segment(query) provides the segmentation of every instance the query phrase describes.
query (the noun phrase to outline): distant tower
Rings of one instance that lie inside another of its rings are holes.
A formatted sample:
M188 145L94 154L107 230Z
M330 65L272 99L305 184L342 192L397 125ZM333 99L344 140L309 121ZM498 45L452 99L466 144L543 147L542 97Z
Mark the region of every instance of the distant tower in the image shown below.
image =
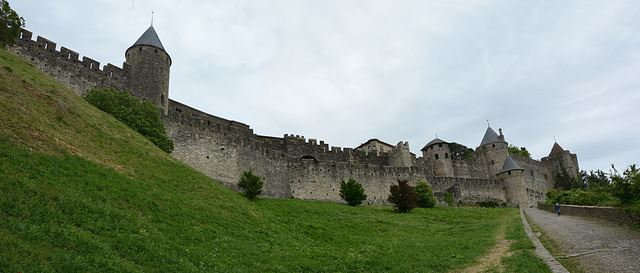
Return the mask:
M524 169L522 168L507 154L502 169L497 174L498 179L504 182L507 202L509 206L519 206L525 208L530 207L529 201L527 193L524 175Z
M562 173L560 172L566 171L569 176L574 178L579 177L579 167L577 158L577 154L571 154L569 150L565 150L556 142L555 142L549 155L541 159L542 162L551 174ZM553 185L548 185L550 189Z
M423 153L423 157L427 162L433 166L434 174L435 176L450 177L454 177L453 163L449 146L449 143L445 141L438 138L435 139L426 144L421 150Z
M127 84L129 92L143 100L148 100L158 107L164 115L168 115L168 96L170 67L172 62L170 57L164 48L152 24L133 45L125 51L126 63L130 66L129 75L129 79Z
M500 134L499 135L489 126L487 129L479 147L476 150L476 155L484 157L487 168L489 175L489 179L495 178L495 176L501 169L505 161L505 156L508 152L508 143L504 140L504 136L502 133L502 129L499 129Z

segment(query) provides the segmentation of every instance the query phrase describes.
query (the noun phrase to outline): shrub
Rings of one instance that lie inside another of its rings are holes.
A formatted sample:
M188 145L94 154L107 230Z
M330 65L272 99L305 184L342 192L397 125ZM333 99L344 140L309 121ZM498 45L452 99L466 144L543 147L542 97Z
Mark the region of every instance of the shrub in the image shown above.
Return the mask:
M449 205L447 206L453 206L454 204L454 198L453 193L445 193L444 202L445 202Z
M149 140L155 145L167 153L171 153L174 147L172 140L167 137L164 123L160 118L159 109L149 101L142 101L136 97L131 95L126 90L117 91L112 88L106 88L102 89L92 89L87 91L84 95L85 100L99 109L110 114L114 117L142 135Z
M390 185L390 194L388 198L388 201L396 205L394 209L397 212L408 212L417 206L418 197L411 186L408 184L408 180L404 180L398 179L398 185Z
M614 167L614 172L611 176L611 180L613 183L613 188L612 192L614 196L618 197L623 205L628 205L640 201L640 169L637 168L635 164L628 167L621 176Z
M557 190L553 189L549 191L546 194L546 195L549 201L550 200L555 199L559 194Z
M237 185L244 190L246 197L251 200L255 199L262 191L263 182L260 177L253 174L251 170L244 172L239 181Z
M418 198L417 203L419 207L426 208L432 208L434 207L436 203L431 186L427 183L423 181L418 181L416 185L413 189L416 194L417 194Z
M490 208L495 208L500 206L500 204L498 202L489 200L487 201L482 201L476 202L477 205L481 207Z
M342 199L346 201L348 205L355 206L361 205L362 201L366 200L367 196L364 192L364 189L361 184L351 177L346 183L343 179L340 184L340 195Z

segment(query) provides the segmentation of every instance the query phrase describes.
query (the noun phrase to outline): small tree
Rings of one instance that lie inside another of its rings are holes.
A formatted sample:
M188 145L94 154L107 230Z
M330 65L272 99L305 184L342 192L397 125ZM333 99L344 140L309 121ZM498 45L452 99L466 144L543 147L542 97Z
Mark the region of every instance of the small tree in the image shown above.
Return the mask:
M509 153L513 154L517 154L528 158L531 158L531 154L527 151L525 147L518 148L517 146L509 145L508 148Z
M413 189L415 193L416 193L418 197L417 202L418 206L424 208L432 208L434 207L436 203L431 186L427 183L423 181L418 181L416 185Z
M632 164L620 175L613 165L613 172L611 178L613 185L612 194L620 199L622 205L626 205L631 204L635 202L640 202L640 171L635 164Z
M255 199L262 191L263 182L260 177L253 174L251 170L244 172L239 181L237 185L244 190L246 197L251 200Z
M448 205L449 206L453 206L454 204L454 197L453 193L445 193L444 200Z
M0 0L0 46L2 47L9 46L13 45L21 27L24 27L24 19L18 15L15 11L10 8L9 3L5 0Z
M463 145L455 142L451 142L450 144L449 142L449 147L451 154L451 158L454 160L466 160L472 158L474 155L474 150Z
M161 120L158 107L154 105L149 101L141 101L137 97L130 95L126 90L117 91L112 88L105 88L103 89L92 89L87 91L84 95L85 100L99 109L110 114L115 118L138 132L158 147L167 153L171 153L174 148L173 141L166 136L165 123Z
M362 201L366 200L367 196L364 192L365 191L361 184L351 177L346 184L343 179L340 183L340 195L342 199L346 201L348 205L355 206L361 205Z
M390 194L388 197L388 201L395 204L394 208L396 212L402 212L400 213L408 212L417 206L418 197L411 186L408 184L408 180L404 180L398 179L398 185L390 185Z

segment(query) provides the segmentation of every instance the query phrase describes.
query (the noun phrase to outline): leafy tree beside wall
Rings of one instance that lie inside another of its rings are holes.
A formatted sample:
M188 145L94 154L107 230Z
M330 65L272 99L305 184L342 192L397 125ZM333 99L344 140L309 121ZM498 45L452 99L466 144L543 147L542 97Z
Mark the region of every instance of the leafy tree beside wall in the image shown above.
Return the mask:
M126 90L117 91L112 88L105 88L103 89L92 89L87 91L84 95L85 100L99 109L110 114L120 121L141 134L162 150L168 153L172 153L174 146L172 140L167 137L164 122L160 119L159 108L148 101L141 101L137 97L130 95Z
M260 177L253 174L251 170L243 172L243 173L238 183L239 187L244 190L246 197L250 200L255 199L262 191L263 182Z
M364 193L365 191L361 184L351 177L346 183L343 179L340 183L340 195L342 199L346 201L349 205L353 206L357 206L361 204L368 196Z
M509 145L508 149L509 153L513 154L517 154L528 158L531 158L531 154L527 151L525 147L518 148L517 146Z
M417 206L418 196L410 185L408 185L408 180L404 179L398 179L398 185L390 185L390 194L387 200L395 205L394 208L396 212L408 212Z
M417 202L418 206L424 208L431 208L435 207L436 201L433 194L432 187L427 183L423 181L418 181L416 185L413 189L415 193L416 193L418 197Z
M16 38L19 34L20 28L24 27L25 23L24 19L18 15L15 11L10 8L8 1L4 0L0 0L0 47L10 46L14 44Z
M464 145L455 142L451 142L450 144L449 142L449 147L451 154L451 158L454 160L466 160L472 158L474 155L474 150Z

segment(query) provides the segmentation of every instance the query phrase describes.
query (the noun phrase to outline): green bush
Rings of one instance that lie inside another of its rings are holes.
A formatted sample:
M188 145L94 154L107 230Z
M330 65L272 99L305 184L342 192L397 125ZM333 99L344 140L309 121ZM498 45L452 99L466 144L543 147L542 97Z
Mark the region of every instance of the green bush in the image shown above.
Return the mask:
M482 201L476 202L477 205L481 207L490 208L495 208L500 206L500 204L498 202L489 200L487 201Z
M112 88L105 88L103 89L92 89L87 91L84 95L85 100L99 109L110 114L114 117L142 135L158 147L168 153L172 153L174 146L172 140L167 137L164 123L160 118L159 109L149 101L141 101L137 97L130 95L126 90L117 91Z
M417 203L419 207L426 208L432 208L434 207L436 203L431 186L427 183L423 181L418 181L416 185L413 189L416 194L417 194L418 198Z
M417 206L418 197L411 186L409 185L407 180L398 179L398 185L390 185L390 194L388 198L388 201L394 204L394 210L397 212L408 212Z
M611 177L611 181L613 182L613 195L619 198L623 205L627 205L631 204L635 202L640 202L640 171L634 163L633 165L631 165L620 175L614 168L614 172Z
M553 189L549 191L546 194L546 195L549 201L550 200L555 199L559 194L559 192L557 190Z
M342 199L346 201L348 205L355 206L361 205L362 201L366 200L367 196L364 192L365 191L361 184L351 177L346 183L343 179L340 184L341 189L340 190L340 195Z
M454 198L453 193L445 193L444 202L445 202L449 205L447 206L453 206L454 204Z
M237 185L244 190L246 197L251 200L255 199L262 191L263 182L260 177L253 174L251 170L244 172L239 181Z

